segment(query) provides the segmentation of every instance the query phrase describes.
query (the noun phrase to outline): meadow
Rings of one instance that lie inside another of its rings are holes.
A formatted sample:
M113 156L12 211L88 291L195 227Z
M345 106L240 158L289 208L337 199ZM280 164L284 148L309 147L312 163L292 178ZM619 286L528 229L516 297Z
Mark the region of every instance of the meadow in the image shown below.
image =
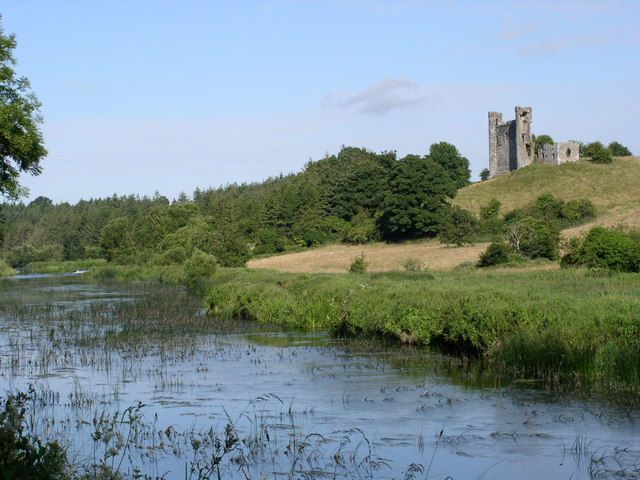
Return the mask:
M212 317L241 318L312 330L327 330L337 335L390 337L401 342L427 346L468 358L484 360L496 370L520 379L542 380L551 388L568 388L606 394L637 401L640 384L640 284L638 275L581 270L525 271L464 269L448 272L396 272L353 275L316 274L306 275L236 269L221 269L205 288L204 303Z

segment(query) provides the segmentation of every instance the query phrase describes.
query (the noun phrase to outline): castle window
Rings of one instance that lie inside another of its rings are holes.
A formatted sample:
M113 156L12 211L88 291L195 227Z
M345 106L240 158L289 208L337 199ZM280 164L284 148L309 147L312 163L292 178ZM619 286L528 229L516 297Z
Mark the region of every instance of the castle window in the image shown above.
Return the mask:
M569 157L571 156L571 152L572 153L570 148L567 148L566 152L566 156Z

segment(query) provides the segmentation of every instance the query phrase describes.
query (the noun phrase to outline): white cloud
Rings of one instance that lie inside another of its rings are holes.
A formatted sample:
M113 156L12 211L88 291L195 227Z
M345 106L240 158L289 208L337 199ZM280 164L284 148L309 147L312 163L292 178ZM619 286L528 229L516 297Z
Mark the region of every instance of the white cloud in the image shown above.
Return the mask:
M372 83L359 93L351 94L338 93L326 98L325 105L334 106L346 109L352 109L364 114L376 116L383 115L395 111L419 106L430 100L435 100L427 96L421 90L416 82L407 78L387 78L378 82Z

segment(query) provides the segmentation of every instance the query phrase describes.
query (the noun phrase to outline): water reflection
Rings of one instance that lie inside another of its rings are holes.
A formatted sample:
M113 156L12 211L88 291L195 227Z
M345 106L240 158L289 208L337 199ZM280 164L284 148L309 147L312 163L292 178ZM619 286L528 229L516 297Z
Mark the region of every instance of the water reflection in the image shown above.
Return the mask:
M38 408L33 423L42 435L66 440L79 459L107 455L121 437L135 439L125 456L121 449L108 461L123 461L121 472L132 474L136 465L142 473L178 478L202 478L205 473L230 477L288 476L398 478L408 476L436 478L589 478L595 476L636 479L640 468L638 410L576 400L492 376L482 366L412 348L400 348L373 341L347 341L316 332L290 332L244 322L226 322L204 316L198 300L181 289L167 286L108 286L78 283L79 278L57 278L0 284L0 387L3 392L35 386ZM123 411L137 422L122 423Z

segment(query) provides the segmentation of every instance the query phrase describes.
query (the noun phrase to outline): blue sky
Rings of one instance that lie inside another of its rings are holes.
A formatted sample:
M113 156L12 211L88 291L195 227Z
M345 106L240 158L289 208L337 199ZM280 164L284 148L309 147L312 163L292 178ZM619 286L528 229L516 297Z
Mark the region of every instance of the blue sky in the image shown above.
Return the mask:
M430 144L444 140L455 144L470 161L475 177L487 163L487 111L496 109L511 118L515 104L533 106L533 133L548 133L558 140L618 140L640 153L640 1L481 1L455 2L395 0L151 1L54 1L6 0L0 7L4 31L17 34L18 71L29 78L43 105L43 131L49 153L40 176L22 178L33 198L43 194L59 202L124 193L152 194L157 190L172 198L185 191L228 183L259 180L284 172L298 171L306 161L337 152L342 144L377 150L397 150L400 155L426 152Z

